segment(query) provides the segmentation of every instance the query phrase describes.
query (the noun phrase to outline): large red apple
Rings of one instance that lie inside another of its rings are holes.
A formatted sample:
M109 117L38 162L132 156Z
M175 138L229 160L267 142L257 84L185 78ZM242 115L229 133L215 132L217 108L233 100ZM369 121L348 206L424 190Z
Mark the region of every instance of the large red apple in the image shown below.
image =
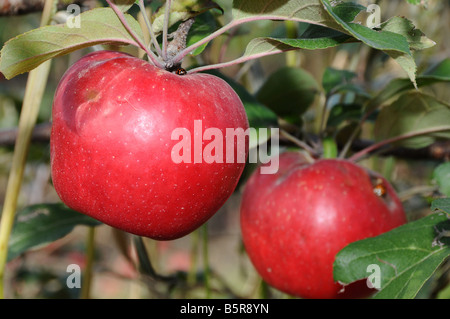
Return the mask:
M227 83L217 77L207 74L179 75L157 68L145 61L120 52L101 51L84 56L66 72L59 84L54 98L51 140L51 163L53 184L62 201L71 208L112 226L134 234L162 240L179 238L191 232L211 217L224 203L233 192L245 165L238 157L245 158L249 150L236 140L232 145L236 161L211 161L225 156L217 146L223 144L225 149L226 129L248 129L246 114L240 99ZM202 135L209 128L224 135ZM209 153L201 154L208 147Z
M305 298L318 298L361 297L369 291L364 280L345 286L344 293L340 293L343 287L333 281L333 263L336 255L343 247L352 242L381 234L405 223L406 218L402 205L390 184L381 176L374 176L365 169L347 160L323 159L309 164L299 152L287 152L280 156L279 171L272 175L262 175L258 169L250 178L244 190L241 207L241 226L244 245L251 261L264 280L272 286L284 292Z

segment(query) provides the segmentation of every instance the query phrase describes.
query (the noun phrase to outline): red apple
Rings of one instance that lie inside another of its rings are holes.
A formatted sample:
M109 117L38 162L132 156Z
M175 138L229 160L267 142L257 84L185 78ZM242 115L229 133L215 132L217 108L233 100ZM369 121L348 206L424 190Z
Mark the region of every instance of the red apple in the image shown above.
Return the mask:
M246 114L240 99L227 83L217 77L208 74L178 75L158 68L145 61L120 52L101 51L84 56L68 70L61 80L54 97L51 139L51 164L53 184L62 201L71 208L127 232L160 240L176 239L190 233L211 217L224 203L234 191L245 164L237 160L233 162L208 161L205 154L196 156L209 145L207 139L216 139L216 145L224 144L227 127L246 130L248 126ZM246 157L248 150L238 146L237 140L232 146L236 157ZM202 136L206 128L211 128L224 135ZM209 148L211 154L227 156L219 149ZM192 149L175 149L183 140L184 146L193 144ZM177 128L191 136L173 135ZM179 162L180 156L194 160Z
M405 223L406 217L401 203L392 187L386 180L347 160L324 159L309 163L299 152L287 152L280 156L279 171L272 175L262 175L258 169L251 177L244 190L241 206L241 226L244 245L251 261L264 280L272 286L286 293L305 298L317 298L362 297L369 291L364 280L345 286L344 293L340 293L343 287L333 281L333 265L335 256L343 247L352 242L381 234ZM378 191L381 186L383 192Z

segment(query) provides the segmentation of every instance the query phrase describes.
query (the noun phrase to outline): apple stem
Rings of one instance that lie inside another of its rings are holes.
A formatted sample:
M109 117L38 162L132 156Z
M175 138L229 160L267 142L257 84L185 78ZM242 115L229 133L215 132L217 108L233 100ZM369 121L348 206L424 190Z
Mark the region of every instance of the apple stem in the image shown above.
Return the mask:
M389 144L416 137L429 134L441 132L450 131L450 126L439 126L434 128L425 129L400 135L392 138L390 138L374 144L356 153L349 158L349 160L355 162L360 160L369 153L373 151Z
M145 24L146 24L151 40L151 42L149 46L151 50L151 48L152 43L157 53L160 57L162 56L162 52L160 46L158 42L152 26L147 15L146 9L144 4L144 0L139 0L138 4L141 12L143 16Z
M146 46L133 31L130 27L123 13L116 5L111 2L111 0L106 0L107 2L114 11L121 22L130 35L132 36L136 43L140 48L146 52L151 62L156 66L162 68L164 67L164 63L150 50L146 47Z
M288 140L301 148L309 153L312 157L316 157L319 155L318 152L306 143L300 140L283 129L280 130L280 135L284 137Z
M171 0L166 0L166 6L164 14L163 30L162 41L162 57L165 62L167 60L167 56L168 36L169 22L170 18Z

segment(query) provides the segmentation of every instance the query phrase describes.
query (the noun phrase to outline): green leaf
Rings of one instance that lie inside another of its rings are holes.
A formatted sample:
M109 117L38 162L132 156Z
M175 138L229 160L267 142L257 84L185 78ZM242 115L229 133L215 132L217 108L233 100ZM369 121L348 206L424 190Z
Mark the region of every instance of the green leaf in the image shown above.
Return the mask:
M383 299L401 299L414 298L427 280L432 276L435 271L450 255L450 238L443 236L446 230L450 230L450 221L447 214L437 213L399 227L381 235L352 243L348 245L337 254L334 265L334 279L344 284L348 284L355 281L369 277L372 273L367 269L371 265L379 266L381 290L373 297Z
M348 22L340 16L336 6L334 7L330 4L328 0L321 0L327 11L336 21L341 27L354 37L366 44L376 49L386 51L395 51L411 55L407 40L402 35L387 31L383 31L379 32L357 23Z
M338 32L334 32L334 36L327 37L287 39L263 37L252 39L247 46L244 55L238 60L245 61L262 57L292 50L303 49L313 50L318 49L324 49L337 46L345 42L351 38Z
M187 37L187 47L199 41L204 38L218 29L218 25L214 17L211 13L207 12L203 14L196 17L195 21L190 30ZM189 54L194 56L198 55L203 52L207 45L207 42Z
M416 65L411 53L408 41L403 35L389 31L376 31L360 24L345 21L340 15L336 6L333 7L328 0L321 0L330 16L332 16L341 27L351 35L362 42L371 47L383 51L397 61L406 72L413 83L415 84L416 72Z
M268 40L273 41L277 41L283 44L291 47L291 49L309 49L307 50L325 49L337 46L343 43L349 42L353 40L352 37L335 30L318 26L311 26L300 37L293 39L289 38L285 39L275 38L267 38Z
M356 122L360 120L363 113L361 104L347 104L339 103L334 105L330 111L327 123L327 128L332 127L337 127L344 122L355 120Z
M263 1L255 0L235 0L233 3L233 20L227 24L224 28L258 20L289 20L316 24L309 27L300 38L295 39L289 38L285 39L281 38L265 37L252 39L247 46L244 55L234 62L238 63L254 59L291 50L300 49L307 49L312 50L330 48L353 39L352 37L341 32L342 28L330 17L325 13L319 0L292 0L287 2L283 0L267 0ZM344 3L338 6L341 9L346 20L353 20L363 7L358 5Z
M329 67L325 71L322 78L322 85L328 98L327 99L327 106L330 110L326 127L329 128L334 128L338 127L343 123L351 121L359 122L363 114L363 105L371 96L363 90L364 89L351 81L356 77L356 73L345 70L340 70Z
M108 44L112 43L137 45L135 41L129 34L111 8L99 8L84 12L80 15L81 23L81 28L71 28L66 25L58 25L41 27L20 35L10 40L6 43L1 51L0 64L0 70L8 80L22 73L28 72L47 60L63 55L67 54L76 50L100 44ZM139 24L132 16L125 14L127 22L143 43L143 35Z
M450 197L450 162L447 162L440 165L434 170L433 174L433 178L439 187L439 191L443 194Z
M368 112L373 112L381 106L388 100L393 98L397 95L406 91L414 89L414 86L409 79L394 79L388 84L378 93L376 97L372 99L366 108ZM417 86L422 87L431 85L435 83L444 82L450 82L450 59L448 58L438 64L430 70L417 78Z
M431 209L433 211L439 210L445 212L445 213L450 215L450 198L439 198L441 199L437 199L432 202Z
M256 94L258 101L265 105L275 112L278 116L285 118L289 121L291 118L295 123L295 119L300 117L309 107L313 103L319 88L313 76L307 72L299 68L283 67L273 72L261 87Z
M262 104L241 85L229 77L216 70L208 70L206 73L212 74L221 78L227 82L239 96L244 106L248 119L250 127L255 128L258 134L260 128L264 129L278 126L278 117L274 112ZM270 137L270 129L265 140L255 136L250 136L250 143L249 147L251 148L266 142Z
M384 51L399 64L407 74L414 87L417 88L416 76L417 68L414 58L410 55L398 52L392 51Z
M405 93L389 106L382 109L375 122L375 139L379 141L394 137L419 131L436 129L448 127L449 129L445 131L427 134L400 141L394 144L412 148L420 148L425 147L433 143L438 139L446 139L450 138L450 105L440 101L431 96L423 94L417 91L411 91Z
M68 208L59 202L58 204L41 204L30 206L17 213L15 222L9 242L8 257L9 261L28 250L35 248L41 247L65 236L70 233L75 226L79 225L96 226L101 224L100 222Z
M393 17L380 25L380 29L384 31L388 31L400 34L406 38L410 46L411 50L423 50L432 47L437 44L425 36L423 32L415 27L413 23L409 20L403 17Z

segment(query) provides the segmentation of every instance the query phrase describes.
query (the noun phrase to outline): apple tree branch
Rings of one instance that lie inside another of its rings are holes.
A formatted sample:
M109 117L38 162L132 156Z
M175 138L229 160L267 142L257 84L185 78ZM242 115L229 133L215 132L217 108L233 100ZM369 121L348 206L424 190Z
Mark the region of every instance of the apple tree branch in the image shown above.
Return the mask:
M29 13L42 11L44 6L45 0L0 0L0 16L13 16L27 14ZM58 10L62 10L71 4L76 4L90 8L93 8L97 5L95 0L58 0Z

